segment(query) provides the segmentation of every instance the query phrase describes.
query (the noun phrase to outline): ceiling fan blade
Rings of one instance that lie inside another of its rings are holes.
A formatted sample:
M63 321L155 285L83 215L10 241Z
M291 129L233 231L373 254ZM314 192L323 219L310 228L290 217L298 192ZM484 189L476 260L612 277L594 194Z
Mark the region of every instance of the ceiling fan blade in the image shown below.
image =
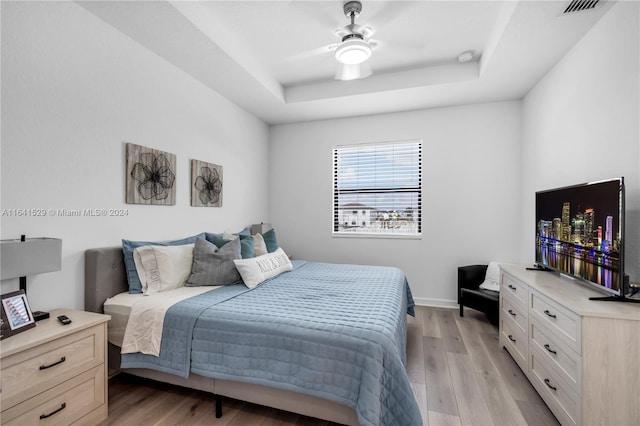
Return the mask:
M365 38L369 38L374 34L374 30L370 27L360 27L359 30L360 34L362 34Z
M371 67L368 62L366 62L359 64L339 64L338 69L334 77L336 80L349 81L349 80L362 79L371 76L373 73Z
M338 43L332 43L334 44L327 45L314 49L310 50L297 54L284 58L285 62L293 62L311 58L335 51L337 47Z
M406 53L419 53L423 51L428 48L428 43L426 42L397 41L389 40L379 40L370 40L369 43L374 47L385 49L392 49L395 51Z

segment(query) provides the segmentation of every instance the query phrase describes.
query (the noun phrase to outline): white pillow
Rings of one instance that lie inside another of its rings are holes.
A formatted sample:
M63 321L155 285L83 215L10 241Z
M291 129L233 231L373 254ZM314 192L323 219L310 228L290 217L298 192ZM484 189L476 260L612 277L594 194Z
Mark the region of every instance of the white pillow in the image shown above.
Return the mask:
M238 236L230 233L231 232L225 231L224 232L222 238L227 239L225 240L231 241L236 239L239 238Z
M257 233L253 235L254 241L254 255L255 257L264 255L268 253L266 245L264 239L260 233Z
M495 262L490 262L488 266L484 281L479 287L483 289L498 292L500 291L500 283L499 285L500 274L499 263Z
M159 246L151 245L138 247L134 251L134 260L142 285L143 294L148 295L182 287L190 276L193 260L193 254L194 244L185 244L187 245L169 246Z
M235 259L234 262L246 286L252 289L266 280L277 276L282 273L293 269L291 262L285 252L280 247L276 251L257 257L245 259Z

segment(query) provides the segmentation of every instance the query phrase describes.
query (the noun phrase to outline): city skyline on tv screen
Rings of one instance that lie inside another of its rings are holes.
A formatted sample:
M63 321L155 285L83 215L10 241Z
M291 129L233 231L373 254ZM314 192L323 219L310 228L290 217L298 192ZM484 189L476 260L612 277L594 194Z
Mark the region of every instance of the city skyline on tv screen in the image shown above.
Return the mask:
M622 242L621 227L621 182L619 179L545 191L536 192L536 263L593 282L613 292L619 291L620 263L620 254Z

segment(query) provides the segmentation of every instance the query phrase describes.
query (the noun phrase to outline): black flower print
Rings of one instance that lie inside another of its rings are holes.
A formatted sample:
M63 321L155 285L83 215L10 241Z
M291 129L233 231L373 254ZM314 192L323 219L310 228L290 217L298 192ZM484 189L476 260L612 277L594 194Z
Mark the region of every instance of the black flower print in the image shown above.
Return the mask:
M169 160L163 154L155 155L152 153L142 153L139 157L139 162L135 163L131 173L132 178L139 182L137 189L140 195L146 200L152 199L161 200L165 199L169 196L170 190L174 186L175 176L171 169Z
M210 203L215 204L219 202L222 189L222 182L218 172L215 168L213 170L208 167L201 167L201 174L196 179L194 186L199 192L200 201L205 205Z

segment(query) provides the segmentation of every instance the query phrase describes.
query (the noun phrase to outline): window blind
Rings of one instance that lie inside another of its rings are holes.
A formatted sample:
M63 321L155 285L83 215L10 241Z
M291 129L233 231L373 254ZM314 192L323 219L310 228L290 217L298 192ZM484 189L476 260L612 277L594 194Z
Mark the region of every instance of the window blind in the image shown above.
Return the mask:
M416 140L359 145L339 146L333 150L334 187L333 196L333 233L351 235L360 234L421 236L421 197L422 193L421 166L422 142Z

